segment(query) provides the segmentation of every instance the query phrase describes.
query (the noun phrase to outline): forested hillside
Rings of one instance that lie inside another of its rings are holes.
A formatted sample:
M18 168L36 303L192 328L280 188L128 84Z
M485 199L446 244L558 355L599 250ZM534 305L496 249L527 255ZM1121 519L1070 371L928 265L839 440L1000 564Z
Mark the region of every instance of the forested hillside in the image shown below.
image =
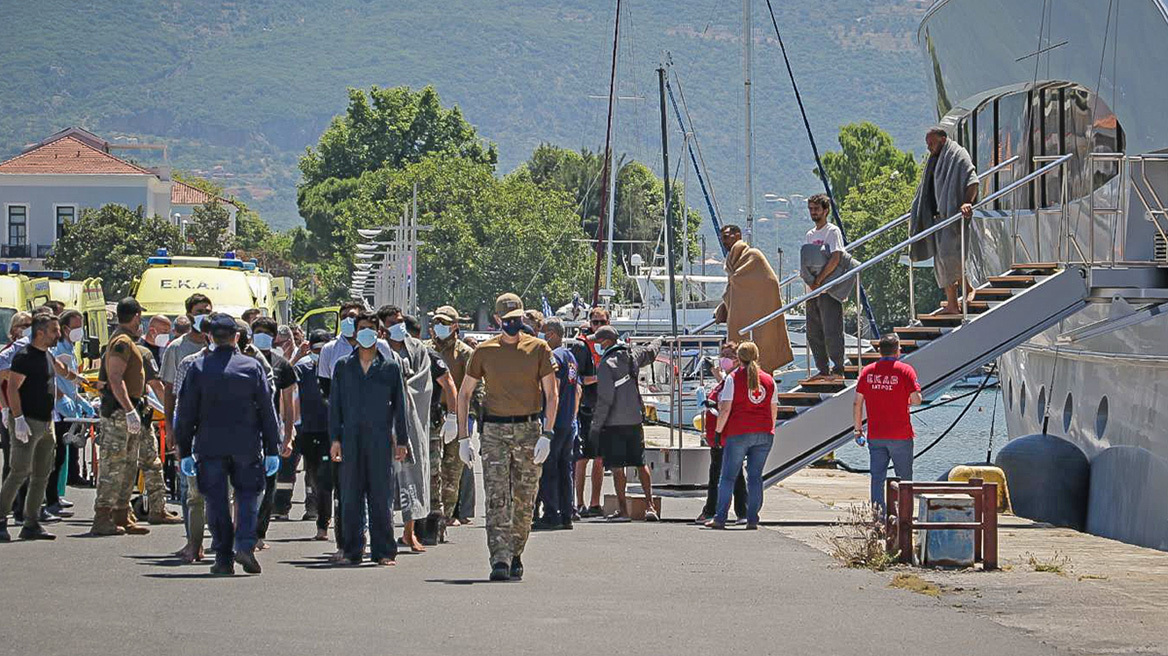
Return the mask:
M347 103L346 87L434 84L446 103L457 104L482 136L498 145L500 174L515 168L540 142L596 150L603 141L606 94L614 3L600 0L419 1L337 0L42 0L0 3L0 24L8 26L0 43L0 155L7 156L63 127L80 124L106 137L168 144L172 165L222 183L278 228L298 224L295 188L300 179L297 159ZM831 149L840 124L868 119L890 131L899 147L921 152L920 134L931 117L915 35L916 23L928 3L917 0L784 0L774 3L821 149ZM626 0L619 77L621 95L616 149L659 169L656 67L668 50L681 77L724 213L732 216L742 204L741 3L729 0L688 0L674 3ZM816 192L810 153L764 3L755 3L755 71L756 189L760 209L764 195ZM806 227L797 219L782 231L791 234ZM681 139L674 134L675 163Z

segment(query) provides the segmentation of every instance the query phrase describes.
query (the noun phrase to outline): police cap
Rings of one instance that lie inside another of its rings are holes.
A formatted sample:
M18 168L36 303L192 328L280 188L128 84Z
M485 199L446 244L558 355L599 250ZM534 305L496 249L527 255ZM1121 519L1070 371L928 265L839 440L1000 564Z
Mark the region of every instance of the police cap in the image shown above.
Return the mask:
M436 309L433 314L433 319L452 324L459 322L459 316L457 311L453 306L445 305Z
M233 333L236 329L236 320L227 313L215 312L208 317L204 322L203 327L213 336L222 337Z

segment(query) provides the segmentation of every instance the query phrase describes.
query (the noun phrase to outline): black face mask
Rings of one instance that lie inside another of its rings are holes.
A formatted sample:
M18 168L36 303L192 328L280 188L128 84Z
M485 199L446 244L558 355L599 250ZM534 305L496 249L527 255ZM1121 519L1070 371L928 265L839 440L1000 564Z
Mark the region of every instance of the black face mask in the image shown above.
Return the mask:
M521 318L504 319L501 324L503 332L512 337L516 336L521 332L523 323Z

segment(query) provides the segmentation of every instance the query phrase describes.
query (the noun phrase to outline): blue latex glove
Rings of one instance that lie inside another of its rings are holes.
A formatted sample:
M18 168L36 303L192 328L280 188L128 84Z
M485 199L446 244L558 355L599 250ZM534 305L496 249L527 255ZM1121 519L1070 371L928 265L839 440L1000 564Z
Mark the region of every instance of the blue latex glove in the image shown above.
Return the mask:
M273 455L265 456L264 461L265 475L269 477L276 474L278 472L280 465L280 460L279 456Z
M63 418L73 418L79 416L79 409L75 402L69 396L63 396L56 401L56 410Z
M77 401L77 405L83 417L92 418L97 416L96 410L91 403L83 398L79 398Z
M196 476L196 469L194 457L188 456L189 457L182 458L180 462L180 471L185 476L191 477Z

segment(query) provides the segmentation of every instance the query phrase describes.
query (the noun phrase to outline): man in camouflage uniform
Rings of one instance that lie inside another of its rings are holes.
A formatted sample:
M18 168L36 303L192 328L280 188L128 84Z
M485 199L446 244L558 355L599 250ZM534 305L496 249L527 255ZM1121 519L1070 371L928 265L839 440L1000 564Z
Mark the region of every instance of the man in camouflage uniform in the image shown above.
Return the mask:
M97 535L147 534L150 530L136 524L131 515L129 500L138 466L141 440L154 439L150 423L142 419L146 375L143 357L135 342L141 330L141 307L133 297L126 297L117 304L118 329L111 338L101 364L100 379L107 383L102 391L101 408L100 462L92 534Z
M459 485L465 465L459 459L457 420L455 399L442 395L441 402L445 420L432 423L430 435L431 497L431 508L443 515L447 526L458 526L457 512ZM439 353L452 379L454 390L458 389L464 379L467 366L474 350L462 341L459 334L459 319L457 311L451 306L441 306L433 313L430 327L433 338L429 345ZM477 416L481 399L481 385L471 399L471 416Z
M460 457L469 465L473 465L477 449L468 434L467 426L471 401L480 380L486 380L482 434L483 475L486 498L486 524L492 581L520 580L524 572L521 556L531 529L533 511L542 464L550 452L552 428L557 408L556 380L551 349L544 340L522 333L524 315L522 302L516 294L506 293L496 299L495 318L501 325L503 333L480 344L471 357L460 388L457 403L458 436L460 440Z

